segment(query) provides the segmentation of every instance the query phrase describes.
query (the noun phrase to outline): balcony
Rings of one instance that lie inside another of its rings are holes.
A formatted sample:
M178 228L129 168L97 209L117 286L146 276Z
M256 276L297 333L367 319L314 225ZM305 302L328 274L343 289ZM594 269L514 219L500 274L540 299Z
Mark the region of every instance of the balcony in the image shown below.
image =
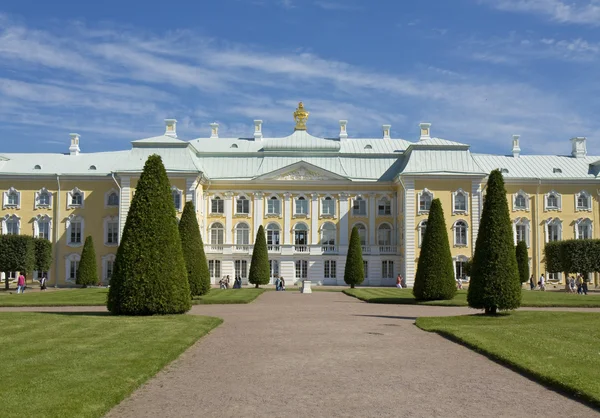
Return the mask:
M222 253L223 251L223 245L221 244L210 244L205 246L205 251L208 253Z
M380 254L395 254L396 252L396 247L391 245L381 245L380 244L379 249Z
M337 254L338 252L338 247L334 245L325 245L321 247L321 249L322 253L327 254Z
M249 245L234 245L233 250L234 253L249 253L251 250L251 246Z
M362 254L370 254L371 252L371 247L367 245L363 245L361 246L362 250Z
M281 251L281 249L280 245L267 245L268 252L271 253L280 253Z
M308 253L309 251L309 247L306 245L295 245L294 248L294 252L297 253Z

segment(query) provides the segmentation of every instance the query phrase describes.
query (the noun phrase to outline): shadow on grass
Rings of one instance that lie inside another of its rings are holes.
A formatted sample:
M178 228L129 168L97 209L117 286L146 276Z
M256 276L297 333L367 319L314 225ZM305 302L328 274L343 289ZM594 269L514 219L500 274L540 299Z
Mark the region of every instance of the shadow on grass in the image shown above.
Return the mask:
M410 320L414 321L418 318L417 317L409 316L399 316L381 315L377 315L357 314L352 315L354 316L367 317L380 318L389 319Z
M108 311L77 311L63 312L42 311L37 313L54 315L75 316L114 316Z
M585 405L600 413L600 400L594 398L590 396L581 393L558 380L546 377L539 374L513 362L495 354L482 349L471 343L465 341L446 331L427 331L422 329L415 324L416 327L426 332L433 332L452 342L456 343L480 354L499 365L507 368L533 382L540 384L548 389L558 393L568 398ZM476 314L472 316L486 316L483 314Z

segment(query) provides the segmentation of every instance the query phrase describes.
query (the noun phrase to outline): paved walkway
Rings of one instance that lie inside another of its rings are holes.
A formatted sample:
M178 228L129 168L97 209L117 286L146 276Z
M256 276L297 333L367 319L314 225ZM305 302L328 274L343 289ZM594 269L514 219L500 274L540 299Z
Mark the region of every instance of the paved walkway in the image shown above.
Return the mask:
M183 355L109 413L108 417L350 417L596 417L598 412L546 388L461 346L432 333L423 332L414 325L415 317L465 314L474 312L466 308L367 304L337 292L316 292L311 295L303 295L297 292L266 292L250 305L216 305L194 306L191 314L211 315L225 318L224 324L190 348ZM11 308L10 310L63 310L80 311L103 310L103 307Z

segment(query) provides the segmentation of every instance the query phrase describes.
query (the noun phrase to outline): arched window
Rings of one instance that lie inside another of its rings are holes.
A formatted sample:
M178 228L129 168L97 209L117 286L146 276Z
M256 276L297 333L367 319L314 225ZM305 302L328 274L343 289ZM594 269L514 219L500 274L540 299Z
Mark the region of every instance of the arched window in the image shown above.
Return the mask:
M553 190L546 195L545 202L545 210L560 210L561 206L561 195Z
M266 237L268 249L273 250L277 250L280 243L280 228L278 224L274 223L267 224L266 233Z
M80 258L80 254L74 253L67 256L65 265L66 269L66 281L70 283L76 283L77 271L79 267Z
M333 198L329 196L325 196L322 200L321 214L325 216L335 216L335 202Z
M52 195L51 194L46 188L43 188L36 192L35 197L35 208L50 208L51 206Z
M72 190L66 193L68 194L67 199L68 207L73 208L83 208L84 202L84 194L81 190L76 187Z
M281 213L281 209L280 200L275 196L271 196L267 201L267 214L274 215L278 215Z
M182 203L182 198L183 192L180 190L175 186L174 185L171 189L174 206L177 211L181 211L182 209L183 201Z
M211 200L211 213L222 214L224 213L224 201L218 196L214 196Z
M379 200L378 207L378 215L383 216L387 216L391 215L391 202L387 197L383 197Z
M367 212L367 201L360 196L358 196L353 200L353 204L352 211L353 216L366 216Z
M5 215L2 219L2 233L5 235L20 235L20 218L16 215Z
M236 202L236 213L241 214L249 214L250 212L250 203L249 199L245 196L241 195L237 197Z
M459 189L453 193L453 213L468 213L468 193L462 190L463 189Z
M332 222L328 222L322 225L321 232L321 244L329 246L336 246L336 227Z
M419 247L421 247L423 243L426 229L427 227L427 220L424 220L420 222L418 227L419 231Z
M13 187L10 187L5 193L4 191L3 207L6 208L14 208L19 209L20 207L20 192Z
M530 242L529 234L530 228L530 221L526 218L518 218L513 222L513 226L514 240L516 246L519 241L524 241L529 248Z
M583 210L590 210L592 209L591 204L591 197L589 193L584 190L575 195L576 203L576 210L580 211Z
M529 195L524 192L523 190L519 190L518 192L513 195L513 209L514 211L523 210L529 210Z
M294 242L296 246L304 246L308 245L308 227L303 223L297 223L294 228Z
M303 196L301 196L296 198L295 203L295 214L298 215L308 215L308 200Z
M466 246L468 243L468 227L466 221L460 220L454 223L454 246Z
M546 221L546 242L559 241L562 239L562 221L558 218L551 218Z
M244 223L240 223L236 225L235 230L235 239L236 245L249 245L250 241L250 230L248 224Z
M119 206L119 196L117 192L115 191L111 191L107 196L107 198L106 205L110 207L115 207Z
M419 193L419 213L425 213L429 211L430 209L433 198L433 195L429 190L425 189L423 191Z
M386 223L380 225L377 232L378 238L378 245L381 246L387 246L392 245L392 229L390 225Z
M576 239L592 239L592 221L588 218L583 218L585 219L580 219L575 222L575 226L576 230L575 231Z
M216 245L222 245L224 242L224 229L222 224L218 222L216 222L211 225L209 229L210 241L211 244Z
M34 237L43 239L50 240L51 228L51 218L47 215L39 215L34 218Z
M357 228L360 240L361 245L363 246L367 245L367 230L364 224L360 223L358 223L354 226Z

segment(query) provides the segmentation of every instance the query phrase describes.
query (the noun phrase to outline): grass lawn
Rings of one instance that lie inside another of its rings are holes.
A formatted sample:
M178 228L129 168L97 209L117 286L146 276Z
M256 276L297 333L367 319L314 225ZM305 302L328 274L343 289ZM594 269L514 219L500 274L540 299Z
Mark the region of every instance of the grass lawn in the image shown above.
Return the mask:
M598 341L600 326L600 314L573 312L521 312L493 317L478 315L447 317L421 317L416 320L416 325L424 330L436 332L462 343L518 370L544 383L569 393L600 407L600 381L598 373L600 369L600 359Z
M467 306L467 290L458 291L454 299L446 301L439 301L417 302L412 293L412 289L382 288L375 289L363 288L356 288L354 289L345 289L344 293L364 301L372 303L403 304L419 304L441 306ZM522 290L522 307L600 307L600 295L590 294L586 296L561 292L547 292Z
M99 417L103 415L199 339L221 323L222 319L189 315L142 317L118 317L103 313L0 313L0 343L5 361L0 369L0 380L4 389L0 392L0 417Z
M8 293L0 293L0 307L35 306L102 306L106 305L106 300L109 289L103 288L89 288L87 289L65 289L53 291L41 292L25 292L24 294ZM264 289L243 288L245 289L230 289L226 290L212 289L208 295L198 297L193 299L193 304L233 304L250 303L266 290Z

